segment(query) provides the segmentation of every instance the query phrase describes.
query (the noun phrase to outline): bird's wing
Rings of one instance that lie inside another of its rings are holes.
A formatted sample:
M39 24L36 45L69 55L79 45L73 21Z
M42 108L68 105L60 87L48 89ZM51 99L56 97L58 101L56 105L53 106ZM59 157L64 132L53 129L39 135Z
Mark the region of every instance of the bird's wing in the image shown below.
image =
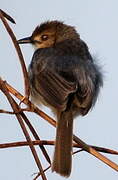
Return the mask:
M66 107L68 100L70 94L76 91L77 87L75 82L70 82L65 79L57 73L46 69L44 69L44 70L40 72L34 80L35 80L34 87L38 94L39 93L41 95L48 104L53 106L54 107L59 109L62 110L66 109Z
M76 73L75 77L76 75L78 83L78 88L75 95L73 108L75 108L76 113L78 110L79 114L83 115L87 114L90 108L92 107L94 99L95 93L95 87L93 81L94 80L90 77L89 73L88 73L85 71L87 70L82 67L79 68L75 68L74 71L75 75Z

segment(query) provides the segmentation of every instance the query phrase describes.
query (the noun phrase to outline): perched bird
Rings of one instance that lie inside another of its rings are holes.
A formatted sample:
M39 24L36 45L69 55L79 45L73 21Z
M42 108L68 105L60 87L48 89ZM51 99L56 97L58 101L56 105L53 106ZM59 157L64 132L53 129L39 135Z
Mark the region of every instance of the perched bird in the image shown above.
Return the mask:
M72 148L73 126L73 119L77 116L81 115L83 116L87 114L88 112L94 105L98 96L99 90L103 83L102 76L100 69L91 55L87 46L83 40L81 40L80 36L77 32L73 26L67 25L62 22L58 21L48 21L43 23L35 29L30 37L24 38L18 41L20 44L25 43L31 43L36 49L32 58L29 68L29 76L31 88L31 95L32 101L38 104L42 103L45 105L50 107L57 116L57 126L55 146L54 156L52 166L52 170L58 173L63 176L67 177L71 174Z

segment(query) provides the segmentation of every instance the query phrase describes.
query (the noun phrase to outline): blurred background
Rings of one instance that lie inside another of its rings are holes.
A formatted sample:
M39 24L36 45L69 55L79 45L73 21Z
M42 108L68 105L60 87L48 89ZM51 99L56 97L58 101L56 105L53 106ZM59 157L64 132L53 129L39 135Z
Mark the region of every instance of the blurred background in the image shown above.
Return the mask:
M118 108L118 84L117 80L118 70L118 25L117 21L118 13L118 0L78 0L64 0L66 1L60 0L58 1L52 0L18 1L1 0L0 3L1 8L13 17L16 21L16 25L10 24L15 34L18 39L31 35L32 32L37 25L47 20L61 20L68 24L75 26L81 37L88 45L91 53L97 58L98 62L102 66L104 77L104 85L102 89L98 100L94 109L85 117L80 117L75 120L74 125L74 133L87 143L93 145L107 147L118 151L118 142L117 138L118 132L118 114L117 116ZM32 180L34 176L31 175L38 172L37 168L32 155L28 147L20 147L18 148L0 149L0 179L5 180ZM23 82L23 78L21 69L16 52L6 31L0 20L0 76L22 93L24 93ZM93 179L100 180L98 179L117 180L118 178L118 173L94 157L85 152L77 153L73 158L73 164L72 173L68 180L80 180ZM19 141L25 140L25 138L19 124L14 116L0 114L0 143ZM42 119L33 114L27 113L28 116L42 140L43 139L54 140L55 136L55 129ZM21 45L27 68L31 60L34 50L31 45ZM11 110L4 96L0 92L0 109ZM48 170L46 174L47 179L55 180L63 180L64 178ZM118 163L118 156L104 154L114 162ZM54 147L48 145L47 149L52 160ZM42 157L41 153L38 149L38 153L45 167L49 166ZM44 111L53 117L53 116L49 109L43 107Z

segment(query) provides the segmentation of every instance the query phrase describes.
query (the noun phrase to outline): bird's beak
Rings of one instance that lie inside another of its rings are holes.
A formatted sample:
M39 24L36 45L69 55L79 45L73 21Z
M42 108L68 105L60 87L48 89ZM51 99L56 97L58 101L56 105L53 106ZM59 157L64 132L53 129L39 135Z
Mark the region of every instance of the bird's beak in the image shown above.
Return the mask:
M18 40L18 42L19 44L32 43L31 38L32 37L28 37Z

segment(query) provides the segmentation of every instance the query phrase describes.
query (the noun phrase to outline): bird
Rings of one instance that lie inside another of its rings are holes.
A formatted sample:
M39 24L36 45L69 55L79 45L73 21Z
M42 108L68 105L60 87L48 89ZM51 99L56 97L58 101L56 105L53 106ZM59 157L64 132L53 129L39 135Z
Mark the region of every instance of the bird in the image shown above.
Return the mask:
M99 94L100 90L103 85L103 76L101 70L101 68L98 64L95 58L93 58L86 43L80 38L80 35L77 31L75 27L64 23L64 22L56 20L48 21L42 23L35 28L31 36L18 40L18 43L21 44L30 43L35 47L35 51L32 58L31 62L29 66L28 73L30 82L31 92L31 101L38 105L43 104L51 109L54 113L57 118L56 137L54 154L52 164L52 171L57 173L65 177L69 177L71 173L72 165L72 150L73 128L73 120L77 117L81 116L85 116L94 106Z

